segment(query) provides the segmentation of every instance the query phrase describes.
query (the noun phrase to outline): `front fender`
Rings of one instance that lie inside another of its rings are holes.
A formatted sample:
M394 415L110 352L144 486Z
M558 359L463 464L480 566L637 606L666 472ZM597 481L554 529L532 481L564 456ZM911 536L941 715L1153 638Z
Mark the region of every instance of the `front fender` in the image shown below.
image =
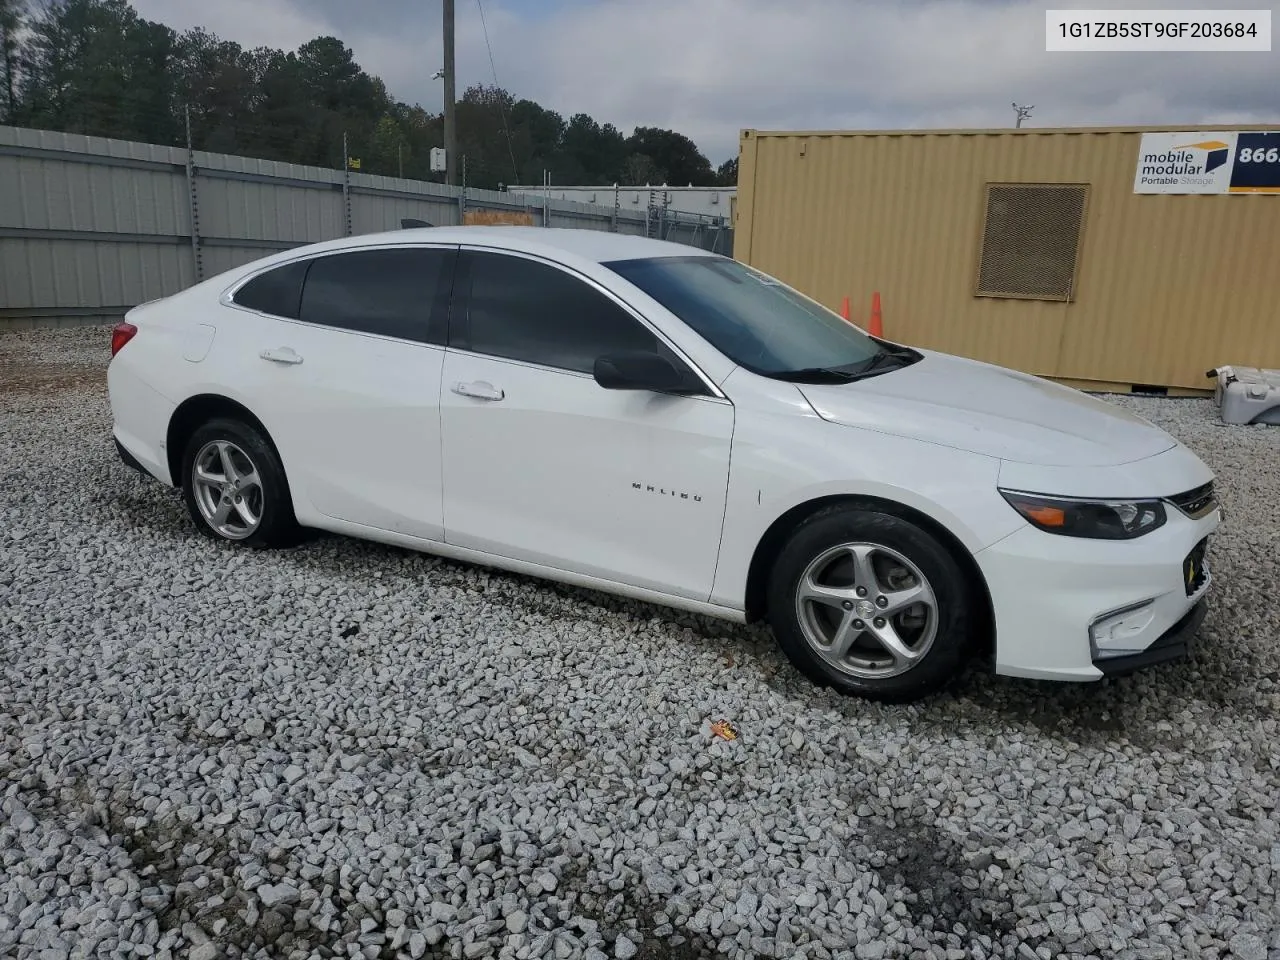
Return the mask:
M830 497L874 497L903 505L924 514L952 533L973 554L1019 529L1025 523L997 493L1000 460L931 443L828 422L819 417L791 384L753 379L752 390L732 396L738 408L719 561L710 602L745 610L748 576L754 554L773 523L797 507Z

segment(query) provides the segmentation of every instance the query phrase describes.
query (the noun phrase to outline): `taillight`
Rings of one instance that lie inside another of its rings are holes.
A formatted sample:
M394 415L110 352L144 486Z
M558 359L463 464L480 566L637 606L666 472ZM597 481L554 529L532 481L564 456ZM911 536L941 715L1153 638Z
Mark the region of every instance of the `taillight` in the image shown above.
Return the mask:
M137 327L131 323L125 322L121 322L112 328L111 349L111 356L113 357L137 334Z

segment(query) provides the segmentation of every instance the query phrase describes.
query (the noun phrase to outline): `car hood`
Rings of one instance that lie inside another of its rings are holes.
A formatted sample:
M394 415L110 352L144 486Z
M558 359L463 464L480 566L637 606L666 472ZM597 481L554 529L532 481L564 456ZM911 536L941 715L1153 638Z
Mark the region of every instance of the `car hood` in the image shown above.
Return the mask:
M1112 404L1066 386L1001 367L940 353L921 351L923 359L909 366L848 384L795 384L820 417L834 423L922 440L1013 462L1055 466L1111 466L1151 457L1177 445L1175 439L1146 420Z

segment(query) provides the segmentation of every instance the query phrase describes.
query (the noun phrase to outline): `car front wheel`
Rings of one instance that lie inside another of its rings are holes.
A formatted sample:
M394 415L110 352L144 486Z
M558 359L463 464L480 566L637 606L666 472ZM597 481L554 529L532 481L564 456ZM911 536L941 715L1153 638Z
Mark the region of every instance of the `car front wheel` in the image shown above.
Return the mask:
M288 545L296 538L297 529L282 464L267 439L255 428L238 420L215 419L197 429L186 445L183 460L182 490L188 511L199 530L209 537L253 547L272 547Z
M786 656L806 675L845 694L892 702L912 701L936 692L957 674L973 620L963 571L949 551L924 529L901 517L874 509L838 507L817 514L801 525L783 548L773 568L768 596L770 624Z

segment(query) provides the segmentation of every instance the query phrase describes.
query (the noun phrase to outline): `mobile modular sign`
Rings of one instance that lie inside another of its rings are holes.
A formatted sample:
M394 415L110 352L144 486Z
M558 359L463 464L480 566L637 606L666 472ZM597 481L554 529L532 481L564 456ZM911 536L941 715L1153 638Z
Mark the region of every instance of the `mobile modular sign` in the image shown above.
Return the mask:
M1133 191L1140 194L1280 194L1280 132L1191 132L1173 133L1144 133L1141 138Z

